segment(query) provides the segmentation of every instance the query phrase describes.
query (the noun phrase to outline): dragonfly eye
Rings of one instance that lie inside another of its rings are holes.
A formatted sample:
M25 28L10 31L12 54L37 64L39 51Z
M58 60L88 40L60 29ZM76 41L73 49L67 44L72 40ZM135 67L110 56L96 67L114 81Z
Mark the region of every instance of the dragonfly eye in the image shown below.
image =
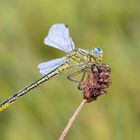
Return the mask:
M102 61L102 57L103 53L102 49L98 48L94 48L93 51L93 55L95 59L100 61L101 59Z

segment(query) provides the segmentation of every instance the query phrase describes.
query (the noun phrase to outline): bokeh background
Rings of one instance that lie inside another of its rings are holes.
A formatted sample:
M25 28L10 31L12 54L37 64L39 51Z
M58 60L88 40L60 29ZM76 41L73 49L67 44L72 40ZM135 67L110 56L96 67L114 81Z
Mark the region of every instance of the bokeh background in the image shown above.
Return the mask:
M46 36L51 25L55 23L66 23L70 29L70 34L74 41L76 46L85 49L91 49L96 46L101 47L104 51L104 62L108 64L112 68L112 72L111 76L112 80L112 84L106 95L99 97L97 101L86 105L82 110L68 134L66 138L68 140L132 140L140 140L140 73L139 75L140 64L140 0L134 0L63 0L0 0L0 101L1 101L20 89L37 79L41 76L37 69L37 65L42 62L55 58L61 57L65 55L65 53L50 47L44 46L43 41L44 37ZM29 95L19 100L4 111L0 113L0 140L54 140L58 139L62 131L76 108L80 103L82 99L82 95L77 89L77 85L67 80L67 73L46 83L32 91Z

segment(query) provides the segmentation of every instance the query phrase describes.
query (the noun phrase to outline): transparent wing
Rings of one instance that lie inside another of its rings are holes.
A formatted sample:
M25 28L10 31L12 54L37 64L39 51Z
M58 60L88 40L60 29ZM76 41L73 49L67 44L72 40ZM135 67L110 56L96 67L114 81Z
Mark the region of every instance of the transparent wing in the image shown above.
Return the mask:
M64 57L62 58L54 59L44 63L42 63L38 65L39 72L43 75L49 74L51 71L55 70L55 69L63 64L65 64L66 60L66 57Z
M75 49L75 46L72 39L69 35L69 31L68 27L64 24L56 24L52 25L52 26L49 31L48 36L46 36L44 40L44 44L48 45L52 47L56 48L69 53L70 52Z

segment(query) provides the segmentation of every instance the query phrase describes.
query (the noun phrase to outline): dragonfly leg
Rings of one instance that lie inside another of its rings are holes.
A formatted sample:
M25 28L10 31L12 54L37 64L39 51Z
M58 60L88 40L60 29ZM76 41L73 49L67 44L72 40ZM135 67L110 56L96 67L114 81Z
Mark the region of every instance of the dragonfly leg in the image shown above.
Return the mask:
M86 71L84 71L82 76L78 84L78 89L81 90L81 84L83 81L84 80Z
M71 74L68 76L66 77L71 81L78 83L78 89L81 90L81 87L80 89L82 81L84 80L85 74L87 70L87 66L86 68L84 68ZM82 76L80 80L79 81L72 78L80 74L82 73Z
M71 74L67 76L68 80L75 82L79 82L78 83L80 82L72 78L82 73L86 72L89 68L87 67L85 67L83 68L82 69ZM83 75L81 79L84 79ZM81 81L81 80L80 79L80 81Z
M79 82L78 83L80 82L72 78L82 73L81 69L80 71L77 71L67 76L68 80L75 82Z

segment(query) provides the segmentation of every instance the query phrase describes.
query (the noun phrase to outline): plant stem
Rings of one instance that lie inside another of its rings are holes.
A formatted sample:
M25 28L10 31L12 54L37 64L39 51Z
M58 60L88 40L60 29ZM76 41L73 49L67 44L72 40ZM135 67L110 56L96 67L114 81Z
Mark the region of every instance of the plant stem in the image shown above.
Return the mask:
M64 139L70 128L74 122L79 113L84 105L87 101L85 98L78 107L70 119L67 125L63 131L59 139L60 140L64 140Z

